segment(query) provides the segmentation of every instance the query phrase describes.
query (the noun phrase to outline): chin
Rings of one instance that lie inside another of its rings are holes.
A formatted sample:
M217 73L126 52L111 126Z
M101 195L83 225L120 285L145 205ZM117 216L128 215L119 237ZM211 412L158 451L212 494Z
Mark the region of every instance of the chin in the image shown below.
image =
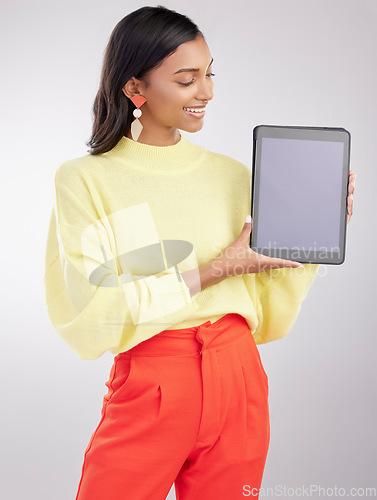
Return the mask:
M197 126L192 125L194 126L187 127L187 125L178 127L181 130L183 130L190 133L194 133L199 131L203 128L204 124L203 123L199 123L195 125Z

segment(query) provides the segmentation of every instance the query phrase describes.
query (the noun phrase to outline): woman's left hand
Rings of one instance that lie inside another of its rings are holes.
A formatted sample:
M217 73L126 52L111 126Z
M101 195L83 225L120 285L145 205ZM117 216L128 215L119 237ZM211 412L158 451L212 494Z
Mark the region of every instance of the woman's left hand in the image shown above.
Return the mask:
M347 224L348 224L350 220L353 213L353 196L355 188L355 183L356 173L355 173L351 170L350 169L349 176L348 192L347 201Z

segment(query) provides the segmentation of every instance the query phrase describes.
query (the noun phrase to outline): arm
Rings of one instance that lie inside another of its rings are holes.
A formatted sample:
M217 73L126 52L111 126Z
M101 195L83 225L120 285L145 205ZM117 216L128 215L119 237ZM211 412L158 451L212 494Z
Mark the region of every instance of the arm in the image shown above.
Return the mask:
M225 271L226 269L222 258L221 256L204 264L197 269L183 272L181 275L190 291L192 296L208 287L218 283L227 277ZM199 272L199 280L198 277L198 270Z
M177 266L164 266L151 271L151 259L142 259L138 253L134 261L122 262L118 255L124 233L128 244L134 235L126 231L115 234L107 218L100 218L92 196L79 170L63 164L63 168L58 169L55 177L56 197L48 231L45 261L45 273L43 279L47 309L50 321L55 329L63 339L81 359L96 359L108 350L115 354L126 350L190 316L194 308L190 292ZM137 232L143 236L149 231Z

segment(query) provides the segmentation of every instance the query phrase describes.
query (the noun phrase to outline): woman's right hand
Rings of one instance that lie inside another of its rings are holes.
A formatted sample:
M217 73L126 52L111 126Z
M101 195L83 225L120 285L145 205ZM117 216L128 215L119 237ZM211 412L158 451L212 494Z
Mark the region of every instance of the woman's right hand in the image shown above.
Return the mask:
M258 273L269 269L287 267L303 267L303 264L295 261L277 258L272 258L256 252L251 249L249 245L249 240L252 229L252 220L250 216L251 222L246 222L240 234L234 242L224 249L218 259L221 262L224 269L225 277L240 275L248 273Z

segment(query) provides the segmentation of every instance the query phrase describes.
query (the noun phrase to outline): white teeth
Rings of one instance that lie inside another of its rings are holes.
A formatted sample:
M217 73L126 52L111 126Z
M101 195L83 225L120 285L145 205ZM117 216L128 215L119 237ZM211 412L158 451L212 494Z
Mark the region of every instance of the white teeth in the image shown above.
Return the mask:
M200 113L204 111L206 109L204 108L199 109L187 108L183 108L186 110L191 112Z

